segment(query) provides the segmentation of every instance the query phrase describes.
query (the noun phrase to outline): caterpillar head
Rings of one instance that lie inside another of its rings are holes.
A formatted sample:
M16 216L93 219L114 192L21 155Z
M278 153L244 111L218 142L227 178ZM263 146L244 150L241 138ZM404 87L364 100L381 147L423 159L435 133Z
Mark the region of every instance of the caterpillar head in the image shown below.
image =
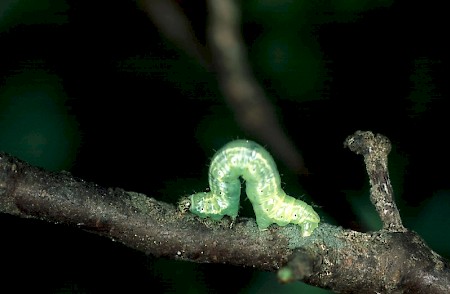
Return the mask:
M181 213L185 213L189 211L191 206L191 198L192 197L189 196L181 198L177 205L178 209Z

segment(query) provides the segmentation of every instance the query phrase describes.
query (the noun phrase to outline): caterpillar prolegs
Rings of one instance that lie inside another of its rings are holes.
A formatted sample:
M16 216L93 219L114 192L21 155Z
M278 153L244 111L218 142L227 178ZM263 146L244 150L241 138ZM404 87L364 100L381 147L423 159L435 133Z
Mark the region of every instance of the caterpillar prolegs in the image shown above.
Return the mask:
M304 202L288 195L282 190L278 171L272 157L263 147L256 143L248 140L235 140L222 147L213 157L209 170L209 178L210 192L197 193L190 196L187 203L180 203L185 209L189 208L192 213L204 218L209 217L215 220L220 220L223 216L228 215L233 219L237 217L239 208L241 184L239 177L243 178L246 182L246 193L253 206L258 227L262 230L274 223L281 226L291 223L301 226L302 236L309 236L319 224L320 218L313 208Z

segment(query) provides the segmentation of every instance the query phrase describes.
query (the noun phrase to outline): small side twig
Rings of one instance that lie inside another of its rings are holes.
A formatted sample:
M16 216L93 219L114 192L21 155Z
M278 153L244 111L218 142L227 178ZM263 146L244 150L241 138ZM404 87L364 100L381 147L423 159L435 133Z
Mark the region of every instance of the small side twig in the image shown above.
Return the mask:
M366 168L369 178L371 188L370 193L370 198L376 209L383 223L384 230L402 232L406 231L402 224L401 217L394 201L393 191L388 172L388 155L391 149L391 145L389 139L384 136L379 134L375 135L371 132L358 131L345 140L344 145L357 154L363 155Z

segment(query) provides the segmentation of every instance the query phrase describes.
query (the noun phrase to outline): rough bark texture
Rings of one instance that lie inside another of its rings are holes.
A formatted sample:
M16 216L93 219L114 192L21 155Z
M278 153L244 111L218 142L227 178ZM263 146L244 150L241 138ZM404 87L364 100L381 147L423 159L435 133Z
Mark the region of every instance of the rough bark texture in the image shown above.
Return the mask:
M371 201L382 220L384 229L392 231L405 231L401 219L399 212L394 201L394 195L388 171L388 155L391 149L390 141L385 137L379 134L375 135L370 132L357 131L355 134L347 138L344 145L354 152L363 156L371 187L370 196Z
M269 230L259 231L253 219L238 218L233 225L226 219L218 223L200 219L188 213L183 215L173 205L161 202L142 194L115 189L108 189L74 178L68 173L52 173L32 166L6 154L0 154L0 212L27 218L36 218L48 222L69 224L120 242L131 248L157 256L203 263L225 263L240 266L247 266L267 271L279 271L280 279L285 282L297 280L343 293L450 293L450 276L449 263L426 246L419 236L403 227L393 200L392 191L388 184L387 164L374 163L375 172L369 174L371 182L385 188L371 190L374 204L383 203L384 210L380 212L385 228L379 232L363 233L323 224L308 238L301 238L299 227L291 225L284 227L272 226ZM346 141L346 145L361 146L375 144L369 150L390 150L376 145L386 143L385 138L366 132L358 132ZM369 156L370 152L361 154Z
M275 270L286 261L292 250L288 248L289 241L288 230L277 230L267 231L261 234L253 220L241 219L233 225L233 229L229 229L230 223L225 221L220 224L198 219L191 214L181 214L173 205L161 202L142 194L115 189L107 189L72 177L67 173L52 173L33 166L5 154L0 154L0 212L27 218L35 218L50 222L69 224L113 239L133 248L153 255L198 262L230 263L237 265L253 266L265 270Z
M307 283L326 288L342 293L450 293L449 263L427 247L421 238L413 232L409 231L400 233L383 230L379 232L367 233L336 229L333 235L322 236L323 239L317 240L305 248L299 253L295 253L286 268L293 272L292 279L302 279ZM310 268L309 264L305 265L304 252L308 252L309 260L314 260L313 266L309 276L305 273L305 267ZM331 228L327 228L325 234L332 233ZM326 229L322 225L322 232Z

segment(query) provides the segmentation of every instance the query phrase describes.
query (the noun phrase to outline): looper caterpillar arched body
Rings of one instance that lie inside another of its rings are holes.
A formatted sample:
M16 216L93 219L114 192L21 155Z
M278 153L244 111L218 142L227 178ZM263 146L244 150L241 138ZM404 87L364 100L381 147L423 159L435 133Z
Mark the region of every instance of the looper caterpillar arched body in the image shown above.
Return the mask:
M246 193L253 206L258 227L262 230L274 223L283 226L292 223L302 226L302 236L309 236L319 224L320 218L313 208L304 202L288 195L282 190L278 171L271 155L261 146L254 142L246 140L235 140L222 147L213 157L209 170L209 178L210 192L203 192L194 194L189 197L188 203L180 204L202 218L209 217L215 220L220 220L223 216L228 215L233 219L237 217L239 208L241 184L239 177L243 178L246 182Z

